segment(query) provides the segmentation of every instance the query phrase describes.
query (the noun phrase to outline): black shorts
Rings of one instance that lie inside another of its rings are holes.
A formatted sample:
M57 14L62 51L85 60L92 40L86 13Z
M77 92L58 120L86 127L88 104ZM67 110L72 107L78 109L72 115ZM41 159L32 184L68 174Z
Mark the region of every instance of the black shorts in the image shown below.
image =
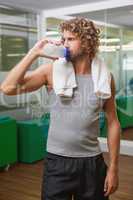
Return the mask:
M42 187L42 195L41 199L44 200L72 200L72 196L73 196L73 200L109 200L107 199L109 198L104 196L104 183L106 175L107 167L106 163L104 161L102 154L92 157L83 157L75 158L55 155L55 154L48 153L46 159L45 158L44 173Z

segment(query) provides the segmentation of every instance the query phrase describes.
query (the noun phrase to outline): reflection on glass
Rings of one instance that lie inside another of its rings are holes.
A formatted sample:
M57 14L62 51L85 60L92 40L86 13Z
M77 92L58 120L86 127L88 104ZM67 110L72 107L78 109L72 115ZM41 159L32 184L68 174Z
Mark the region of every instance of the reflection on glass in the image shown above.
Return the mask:
M4 8L0 8L0 50L1 48L0 55L0 70L3 71L7 71L11 69L14 65L16 65L27 52L35 43L37 39L37 22L36 15L31 13L14 9L13 9L9 7L8 9ZM36 67L37 63L37 62L32 65L32 68Z

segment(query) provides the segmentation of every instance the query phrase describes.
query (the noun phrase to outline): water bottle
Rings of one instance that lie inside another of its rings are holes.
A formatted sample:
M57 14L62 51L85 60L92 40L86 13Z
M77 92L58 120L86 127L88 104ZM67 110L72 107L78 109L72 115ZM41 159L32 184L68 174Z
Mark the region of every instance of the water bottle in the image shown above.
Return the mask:
M59 57L67 59L66 60L66 61L70 61L70 53L69 48L66 48L62 45L59 46L49 43L45 45L44 50L44 54L48 56Z

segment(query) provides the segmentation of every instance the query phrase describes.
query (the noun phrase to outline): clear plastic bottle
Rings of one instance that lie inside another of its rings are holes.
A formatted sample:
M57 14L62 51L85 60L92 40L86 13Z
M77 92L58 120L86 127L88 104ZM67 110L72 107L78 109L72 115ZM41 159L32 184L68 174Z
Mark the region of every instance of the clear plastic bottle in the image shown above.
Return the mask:
M69 49L64 47L63 45L59 45L59 46L49 43L45 45L44 50L44 54L50 56L55 57L59 57L67 59L65 60L68 61L70 60L70 53Z

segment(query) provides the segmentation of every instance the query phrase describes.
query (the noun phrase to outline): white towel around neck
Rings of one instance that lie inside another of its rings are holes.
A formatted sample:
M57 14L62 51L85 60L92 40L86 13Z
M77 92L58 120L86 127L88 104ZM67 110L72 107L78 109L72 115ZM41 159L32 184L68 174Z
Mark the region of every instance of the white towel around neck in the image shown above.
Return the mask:
M97 55L97 57L96 55L92 62L91 68L92 78L94 85L94 93L99 97L103 99L107 99L111 97L111 74L108 69L103 59L101 58Z
M78 86L77 85L75 77L75 72L73 66L71 62L67 62L65 58L60 58L54 62L53 65L53 88L57 96L58 95L62 97L71 98L72 98L73 94L73 89ZM100 98L105 99L110 98L111 94L111 75L107 68L107 67L105 63L99 56L95 56L95 57L92 62L91 69L92 78L94 85L94 93Z
M60 58L54 62L53 65L53 88L56 94L57 95L68 98L71 98L73 95L73 89L77 86L75 78L75 72L73 66L71 62L67 62L65 58Z

